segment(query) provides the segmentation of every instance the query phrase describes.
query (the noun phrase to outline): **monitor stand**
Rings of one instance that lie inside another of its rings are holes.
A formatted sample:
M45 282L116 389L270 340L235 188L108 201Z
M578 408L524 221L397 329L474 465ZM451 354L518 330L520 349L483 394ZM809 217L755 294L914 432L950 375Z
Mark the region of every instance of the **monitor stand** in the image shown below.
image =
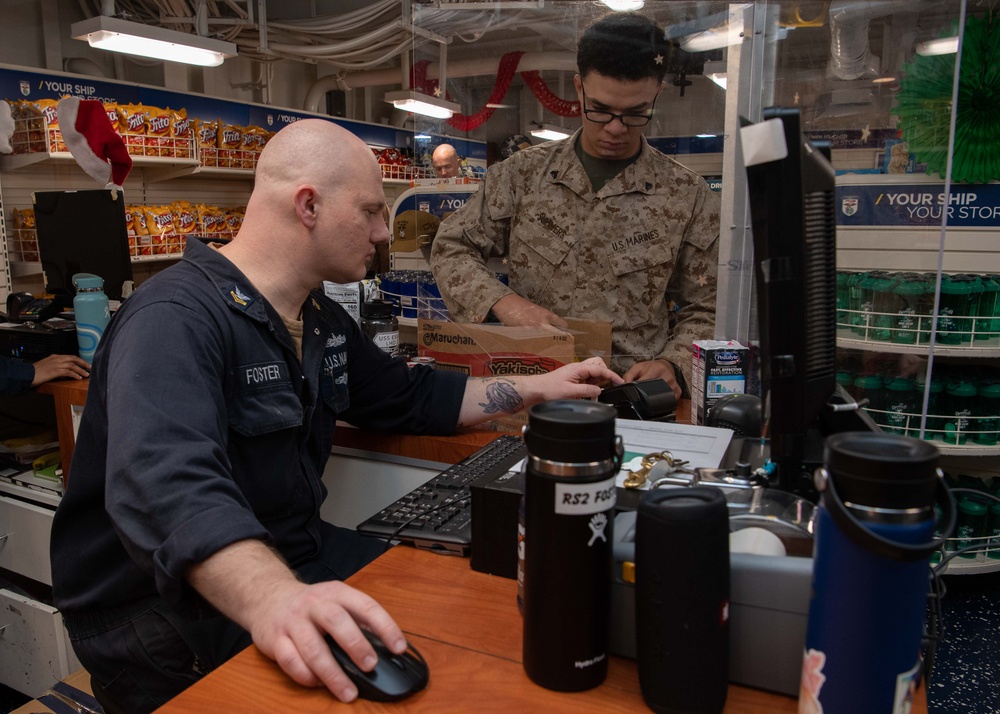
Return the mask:
M807 430L802 463L795 474L772 474L771 481L774 487L782 488L815 503L819 499L813 483L813 472L823 464L825 437L835 433L858 431L882 431L864 410L857 407L855 401L839 384L816 423ZM746 472L748 463L750 473L767 464L769 456L769 442L761 437L733 437L719 468L736 472Z

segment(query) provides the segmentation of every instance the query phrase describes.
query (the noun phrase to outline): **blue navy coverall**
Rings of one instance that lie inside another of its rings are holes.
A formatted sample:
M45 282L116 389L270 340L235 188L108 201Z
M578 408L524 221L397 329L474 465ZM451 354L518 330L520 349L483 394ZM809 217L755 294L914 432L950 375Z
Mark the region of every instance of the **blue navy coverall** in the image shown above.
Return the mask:
M380 553L383 544L321 522L319 509L328 492L321 480L338 418L368 429L417 433L450 433L456 426L466 379L460 374L426 369L410 370L402 359L391 359L370 341L340 306L314 291L303 307L302 361L280 317L224 255L192 239L181 262L150 279L126 301L105 332L96 355L67 490L56 513L51 539L54 603L63 613L75 650L101 692L131 712L154 708L250 643L248 634L208 605L184 579L189 568L233 542L251 538L270 542L306 581L344 578ZM118 659L138 651L153 661L125 666Z
M0 395L16 395L26 390L34 380L35 372L32 364L11 358L0 357Z

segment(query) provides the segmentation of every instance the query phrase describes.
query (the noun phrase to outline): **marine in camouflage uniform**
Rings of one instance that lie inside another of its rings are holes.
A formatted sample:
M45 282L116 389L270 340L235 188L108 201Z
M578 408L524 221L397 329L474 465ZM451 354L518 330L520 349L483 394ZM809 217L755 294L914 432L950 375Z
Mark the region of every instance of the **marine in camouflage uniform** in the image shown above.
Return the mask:
M612 369L622 374L635 363L663 357L680 368L690 383L691 342L714 336L720 200L702 178L650 146L643 137L639 157L595 194L591 181L574 151L579 131L572 138L522 150L488 169L484 186L460 209L441 224L434 240L430 265L453 320L481 323L498 300L513 292L561 316L612 322ZM486 266L487 258L508 255L509 287L502 284Z

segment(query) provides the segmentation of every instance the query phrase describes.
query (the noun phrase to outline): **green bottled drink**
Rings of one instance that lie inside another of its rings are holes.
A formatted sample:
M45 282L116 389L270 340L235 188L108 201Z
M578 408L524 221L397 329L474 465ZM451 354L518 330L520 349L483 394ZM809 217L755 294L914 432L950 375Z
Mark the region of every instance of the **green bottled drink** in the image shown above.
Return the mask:
M922 327L926 330L930 329L930 321L921 321L920 313L929 284L920 275L913 273L907 273L898 276L898 280L894 288L894 293L896 298L894 307L895 317L892 324L891 341L898 344L916 344L918 339L918 332Z

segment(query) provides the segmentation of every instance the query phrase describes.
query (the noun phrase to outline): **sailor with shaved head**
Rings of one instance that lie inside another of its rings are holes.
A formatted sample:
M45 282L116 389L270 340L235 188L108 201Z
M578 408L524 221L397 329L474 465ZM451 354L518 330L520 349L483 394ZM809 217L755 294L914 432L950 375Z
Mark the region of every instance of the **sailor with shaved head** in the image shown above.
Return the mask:
M325 687L344 702L356 699L358 691L334 660L323 636L332 636L363 671L373 668L377 656L360 628L373 630L396 654L407 648L404 636L390 614L371 598L342 581L383 552L386 544L321 521L320 508L328 492L322 480L337 420L370 430L440 435L546 399L596 397L601 382L622 382L598 360L580 362L541 376L470 379L453 372L414 367L379 350L340 306L322 295L322 281L349 282L362 279L378 245L388 242L380 170L369 148L346 130L323 119L306 119L281 129L262 150L243 225L231 243L220 247L189 239L182 260L140 285L111 320L95 357L67 489L52 528L53 595L98 700L107 713L149 713L252 642L298 684ZM517 395L497 405L496 394Z

